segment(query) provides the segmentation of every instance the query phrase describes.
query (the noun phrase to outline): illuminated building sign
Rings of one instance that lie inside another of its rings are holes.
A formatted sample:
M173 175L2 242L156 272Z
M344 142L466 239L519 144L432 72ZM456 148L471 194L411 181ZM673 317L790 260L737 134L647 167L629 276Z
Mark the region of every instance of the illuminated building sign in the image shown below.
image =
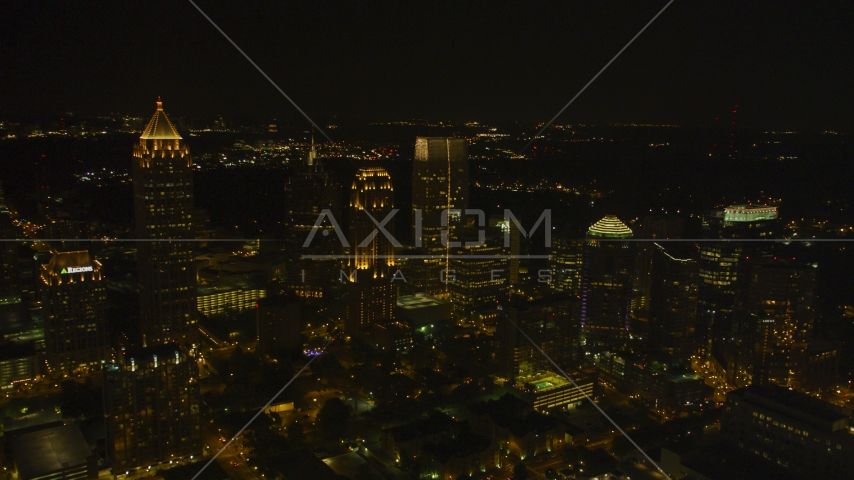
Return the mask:
M94 268L93 266L85 266L83 267L73 267L63 268L60 274L80 273L89 272L93 272Z

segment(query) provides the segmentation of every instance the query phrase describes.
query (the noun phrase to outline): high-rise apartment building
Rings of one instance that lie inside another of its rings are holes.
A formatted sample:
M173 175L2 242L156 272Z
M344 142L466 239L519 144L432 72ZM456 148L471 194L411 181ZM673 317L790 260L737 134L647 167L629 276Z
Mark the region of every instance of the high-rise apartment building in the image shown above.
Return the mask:
M632 231L614 215L608 215L589 227L587 232L582 271L581 306L581 318L582 334L587 346L604 346L612 348L622 345L627 338L630 325L630 307L635 256L633 245L628 241L633 235Z
M649 329L648 336L651 353L660 360L670 363L680 363L690 368L690 359L697 349L696 327L697 317L697 301L699 277L698 252L696 246L683 243L651 243L653 248L649 294Z
M104 369L104 404L107 434L107 455L115 475L140 467L153 466L165 462L189 459L202 453L200 417L199 371L195 360L174 343L169 343L123 352L116 364L107 364Z
M358 335L362 330L382 321L393 320L397 296L397 285L393 283L394 247L391 241L374 222L381 223L394 209L394 197L391 179L387 171L381 167L365 167L358 170L351 189L350 204L350 232L349 281L347 285L348 305L345 329L349 335ZM393 218L382 227L394 236Z
M101 364L110 359L108 319L106 313L106 281L102 276L100 263L92 258L88 251L59 252L54 251L49 262L40 266L39 300L44 324L47 367L51 375L59 376L86 373L91 370L101 370Z
M138 254L142 339L144 345L162 344L174 340L186 345L194 343L197 337L196 276L193 236L193 192L192 163L189 149L163 110L162 102L158 99L156 112L144 130L135 148L132 168L135 212Z
M412 203L413 213L414 243L416 247L423 247L425 253L438 256L429 261L433 268L426 286L428 292L447 296L448 292L447 284L443 284L439 278L439 270L450 270L450 249L442 241L442 231L451 232L452 225L459 221L460 216L468 206L468 194L469 173L467 140L462 138L436 137L422 137L416 139L413 169ZM443 213L446 209L448 213L443 220Z

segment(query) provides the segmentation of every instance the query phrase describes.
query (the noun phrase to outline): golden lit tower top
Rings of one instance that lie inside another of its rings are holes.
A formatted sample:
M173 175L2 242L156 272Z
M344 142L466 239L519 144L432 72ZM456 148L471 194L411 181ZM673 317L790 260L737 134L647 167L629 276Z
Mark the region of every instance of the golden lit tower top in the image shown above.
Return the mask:
M352 248L354 263L354 267L361 270L374 268L374 276L383 276L388 272L378 267L394 265L393 252L393 246L382 232L378 232L366 246L359 246L376 228L366 211L380 223L394 209L394 196L391 179L387 171L381 167L365 167L358 170L352 185L350 202L351 214ZM391 225L385 225L386 229L393 234L394 230Z
M158 96L156 111L142 133L139 144L134 147L134 156L138 158L161 158L178 156L180 158L187 157L189 163L189 149L183 142L181 137L163 110L162 102Z

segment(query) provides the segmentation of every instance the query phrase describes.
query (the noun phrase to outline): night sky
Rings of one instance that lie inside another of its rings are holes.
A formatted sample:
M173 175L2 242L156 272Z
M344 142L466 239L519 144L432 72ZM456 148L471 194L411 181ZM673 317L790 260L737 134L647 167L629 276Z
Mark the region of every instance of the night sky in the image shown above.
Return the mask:
M433 119L532 122L549 120L666 2L662 0L638 2L330 2L218 2L199 0L199 5L309 114L320 121ZM678 0L559 118L558 123L669 123L708 126L739 103L739 126L774 128L854 129L854 61L850 26L854 25L854 4L848 2L701 2ZM185 0L143 2L4 2L0 23L0 115L52 114L69 111L83 115L115 112L148 117L159 94L171 115L223 115L241 118L300 118L286 100Z

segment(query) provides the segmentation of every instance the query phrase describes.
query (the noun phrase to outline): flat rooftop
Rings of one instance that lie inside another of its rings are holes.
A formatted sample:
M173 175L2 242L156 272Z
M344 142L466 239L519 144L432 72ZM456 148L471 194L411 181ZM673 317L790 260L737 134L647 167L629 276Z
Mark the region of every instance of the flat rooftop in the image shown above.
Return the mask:
M545 393L553 390L567 388L575 388L567 379L560 375L549 373L542 373L524 377L519 377L517 380L521 386L531 389L536 393ZM580 388L584 388L584 386L589 384L590 379L589 377L574 375L572 378Z
M523 385L529 388L531 388L538 393L542 393L566 386L571 384L564 378L554 375L547 376L538 376L526 381Z
M9 434L18 430L25 432L32 430L41 425L48 425L52 424L60 425L63 417L52 408L46 408L38 409L32 408L28 413L17 418L4 417L3 421L4 431Z
M336 474L351 478L353 478L357 475L361 465L367 463L357 452L349 452L344 454L323 459L323 462L327 464ZM376 476L379 473L371 466L371 470Z
M676 383L690 381L703 380L704 376L700 374L694 373L687 373L683 374L679 374L670 376L669 380Z
M397 300L397 306L406 309L414 309L421 308L444 305L449 302L424 294L417 294L415 295L409 295L399 296Z
M228 284L217 284L197 285L197 295L202 296L213 295L221 293L226 293L240 291L251 291L253 290L264 291L263 286L247 281L241 281Z
M794 413L802 416L801 420L805 420L811 417L820 419L829 423L851 418L851 413L842 408L805 394L776 385L770 384L766 385L752 385L729 393L751 403L757 404L776 411L784 415L790 416Z
M789 472L776 464L770 462L761 457L723 443L718 443L690 453L682 461L683 465L709 478L724 478L728 480L754 480L760 478L766 478L778 480L797 480L802 478Z
M15 441L14 451L20 479L37 478L62 469L84 465L91 453L83 435L78 426L72 424L45 429L21 435Z

